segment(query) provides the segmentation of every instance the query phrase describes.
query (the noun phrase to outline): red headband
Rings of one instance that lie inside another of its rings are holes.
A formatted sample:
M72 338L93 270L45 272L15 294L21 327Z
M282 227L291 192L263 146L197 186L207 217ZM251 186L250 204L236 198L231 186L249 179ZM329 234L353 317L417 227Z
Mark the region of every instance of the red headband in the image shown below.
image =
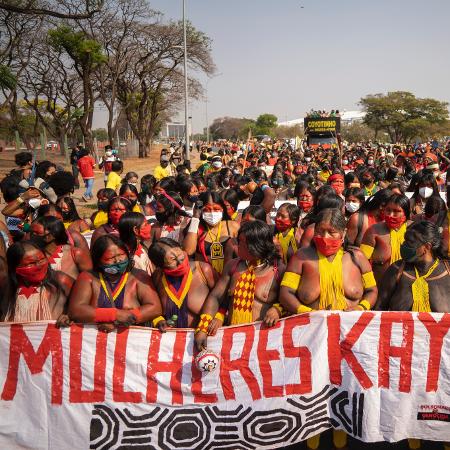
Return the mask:
M178 202L177 202L170 196L164 191L160 193L167 198L175 207L181 210L182 210L182 208L179 204Z
M334 174L329 177L329 181L330 183L334 181L344 181L344 176L340 174Z

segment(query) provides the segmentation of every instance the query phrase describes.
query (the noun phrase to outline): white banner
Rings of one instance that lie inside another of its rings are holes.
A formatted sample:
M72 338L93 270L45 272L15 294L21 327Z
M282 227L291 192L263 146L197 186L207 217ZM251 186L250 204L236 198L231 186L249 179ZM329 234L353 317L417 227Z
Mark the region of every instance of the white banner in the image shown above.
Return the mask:
M363 441L397 441L405 438L450 441L450 314L437 314L401 312L356 312L342 313L325 311L291 317L280 321L275 328L267 328L259 323L221 329L215 338L208 338L208 348L220 356L219 368L210 373L200 373L193 362L193 330L179 330L163 334L153 329L135 327L116 333L99 332L95 326L76 325L59 331L52 322L0 325L0 448L61 449L112 449L140 445L156 449L276 448L299 442L331 427L338 428Z

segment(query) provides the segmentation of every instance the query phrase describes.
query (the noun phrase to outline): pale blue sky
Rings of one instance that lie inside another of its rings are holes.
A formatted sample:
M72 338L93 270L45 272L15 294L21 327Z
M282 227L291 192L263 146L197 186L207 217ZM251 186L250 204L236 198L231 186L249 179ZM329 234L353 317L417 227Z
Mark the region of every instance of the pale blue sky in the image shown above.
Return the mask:
M198 28L212 38L212 54L220 76L211 80L208 89L210 122L218 116L256 117L261 113L274 113L281 120L299 118L310 108L327 109L356 109L358 100L367 94L397 90L408 90L421 97L431 97L450 102L450 0L255 0L187 0L187 17ZM181 19L183 0L152 0L152 7L162 12L167 19ZM191 109L194 132L200 131L206 124L205 101L195 103Z

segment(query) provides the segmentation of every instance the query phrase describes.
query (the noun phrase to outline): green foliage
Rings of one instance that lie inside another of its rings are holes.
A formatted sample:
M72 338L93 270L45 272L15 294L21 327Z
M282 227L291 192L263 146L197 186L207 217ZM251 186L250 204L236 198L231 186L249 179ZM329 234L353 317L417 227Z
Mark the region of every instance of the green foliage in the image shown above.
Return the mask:
M274 130L277 126L277 120L278 120L276 116L272 114L264 113L266 114L262 114L257 118L253 132L254 135L268 135L272 136Z
M255 121L251 119L244 118L224 117L222 118L218 118L214 120L210 127L210 134L213 139L246 139L249 133L249 130L252 130L252 135L255 127Z
M361 99L360 103L366 112L366 116L364 122L377 133L380 131L384 131L388 133L392 142L410 142L415 138L423 136L429 128L431 124L444 124L448 116L448 103L428 98L416 98L412 93L400 91L390 92L386 95L382 94L369 95Z
M2 65L0 65L0 88L11 90L13 90L16 86L17 81L16 77L11 71L9 67Z
M88 67L93 68L107 61L106 55L104 55L102 47L100 43L93 39L88 38L82 31L76 32L70 27L66 25L62 25L57 28L49 31L48 34L50 43L56 51L65 51L76 64L84 68Z
M103 128L98 128L100 129L96 129L92 130L93 139L94 138L95 138L99 141L108 141L108 135L107 130Z

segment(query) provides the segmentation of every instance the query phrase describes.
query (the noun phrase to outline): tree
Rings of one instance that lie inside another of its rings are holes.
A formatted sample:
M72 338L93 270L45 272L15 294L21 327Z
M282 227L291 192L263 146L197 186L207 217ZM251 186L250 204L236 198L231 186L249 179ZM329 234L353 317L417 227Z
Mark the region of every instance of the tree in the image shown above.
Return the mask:
M448 103L428 98L416 98L412 93L400 91L390 92L386 95L382 94L369 95L361 99L360 103L366 112L364 123L374 130L376 137L379 131L387 131L392 143L403 142L409 143L415 138L423 134L426 129L432 124L437 124L444 123L448 116Z
M210 131L211 135L214 140L221 139L230 139L235 140L242 139L246 139L248 135L250 129L254 129L255 125L255 121L251 119L243 118L225 117L220 118L216 118L210 126Z
M104 0L88 0L80 1L75 0L41 1L31 0L18 2L17 0L0 0L0 9L12 13L33 16L48 16L63 19L81 19L90 17L100 10L103 6Z
M354 122L350 124L341 124L341 133L342 139L352 143L357 142L366 142L371 141L375 139L375 135L374 130L367 125L361 122Z
M146 157L152 139L159 131L162 125L179 107L184 96L184 75L182 69L184 56L181 47L183 36L181 23L170 22L166 24L157 24L150 26L139 23L135 25L133 37L128 44L130 59L125 71L119 75L117 82L119 102L124 110L131 128L139 143L139 157ZM210 53L210 39L203 33L195 29L192 25L188 24L187 32L188 61L191 74L200 71L210 75L215 69ZM199 98L202 92L201 86L195 78L189 77L189 95L191 99Z
M274 130L277 126L277 120L278 120L276 116L272 114L265 113L258 116L255 126L254 135L272 135Z
M93 137L97 139L99 141L107 141L108 139L108 134L107 130L103 128L98 128L100 129L96 129L92 130Z
M279 139L288 138L303 137L304 134L303 127L299 124L291 126L279 126L274 129L273 130L273 134L275 138Z
M83 88L83 109L78 122L85 140L86 147L91 150L93 142L92 139L92 128L94 108L97 97L95 92L93 83L94 73L98 66L106 62L106 57L103 52L101 46L96 40L91 38L81 31L75 31L70 27L66 25L62 25L54 29L49 31L50 43L56 51L64 51L70 59L73 65L73 68L82 82Z

